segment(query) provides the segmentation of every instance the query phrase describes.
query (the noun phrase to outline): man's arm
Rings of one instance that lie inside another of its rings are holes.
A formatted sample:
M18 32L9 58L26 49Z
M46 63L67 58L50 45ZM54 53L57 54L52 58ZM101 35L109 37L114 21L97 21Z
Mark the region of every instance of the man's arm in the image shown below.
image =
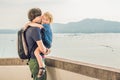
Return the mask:
M44 54L47 52L47 49L44 45L42 41L43 40L38 40L40 41L36 41L37 44L40 51Z
M41 39L40 41L36 41L37 44L39 49L43 54L48 55L51 51L51 50L45 47Z
M40 51L44 54L48 54L48 52L50 52L44 45L42 40L41 33L40 33L40 29L39 28L35 28L32 30L32 38L37 44ZM47 51L49 51L47 52Z

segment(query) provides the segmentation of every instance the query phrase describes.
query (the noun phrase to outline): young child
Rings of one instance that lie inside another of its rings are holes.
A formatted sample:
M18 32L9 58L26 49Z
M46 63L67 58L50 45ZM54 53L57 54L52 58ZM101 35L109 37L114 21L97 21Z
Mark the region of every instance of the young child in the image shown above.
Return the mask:
M46 48L50 49L51 48L52 40L52 32L50 24L52 23L53 19L52 15L48 12L45 12L42 17L42 21L41 24L33 23L31 22L26 25L38 27L41 29L42 37L43 44L44 44ZM39 67L38 77L40 77L42 75L42 71L44 71L42 69L46 66L44 65L42 60L44 59L42 58L44 54L42 54L40 50L38 49L40 48L36 48L34 52L34 54L37 60Z

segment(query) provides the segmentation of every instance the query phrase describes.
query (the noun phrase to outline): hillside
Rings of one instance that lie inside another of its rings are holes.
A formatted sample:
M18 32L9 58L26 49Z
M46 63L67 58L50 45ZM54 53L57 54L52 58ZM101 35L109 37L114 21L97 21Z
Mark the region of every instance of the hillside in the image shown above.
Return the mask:
M120 33L120 22L110 21L108 21L100 19L84 19L84 20L77 22L71 22L66 24L54 23L52 26L53 32L58 33Z
M84 19L84 20L76 22L72 22L65 24L60 23L56 23L52 24L52 29L54 33L120 33L120 22L112 21L108 21L101 19ZM0 33L11 33L9 34L17 33L18 29L12 30L14 29L0 29Z

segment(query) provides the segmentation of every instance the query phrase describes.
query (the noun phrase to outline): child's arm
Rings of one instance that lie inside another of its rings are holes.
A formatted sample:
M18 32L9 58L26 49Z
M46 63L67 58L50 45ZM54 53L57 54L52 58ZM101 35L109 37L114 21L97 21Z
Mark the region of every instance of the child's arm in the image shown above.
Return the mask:
M41 29L44 27L40 24L30 22L30 23L27 24L33 27L39 27Z
M30 23L32 22L29 22L25 24L23 28L24 30L28 28L29 24Z

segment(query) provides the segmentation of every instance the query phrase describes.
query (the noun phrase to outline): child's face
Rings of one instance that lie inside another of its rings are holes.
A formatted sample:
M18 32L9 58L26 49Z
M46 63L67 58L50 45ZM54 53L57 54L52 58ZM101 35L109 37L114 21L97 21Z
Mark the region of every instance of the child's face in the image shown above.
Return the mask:
M50 20L45 16L43 14L42 19L42 23L45 24L50 24Z

